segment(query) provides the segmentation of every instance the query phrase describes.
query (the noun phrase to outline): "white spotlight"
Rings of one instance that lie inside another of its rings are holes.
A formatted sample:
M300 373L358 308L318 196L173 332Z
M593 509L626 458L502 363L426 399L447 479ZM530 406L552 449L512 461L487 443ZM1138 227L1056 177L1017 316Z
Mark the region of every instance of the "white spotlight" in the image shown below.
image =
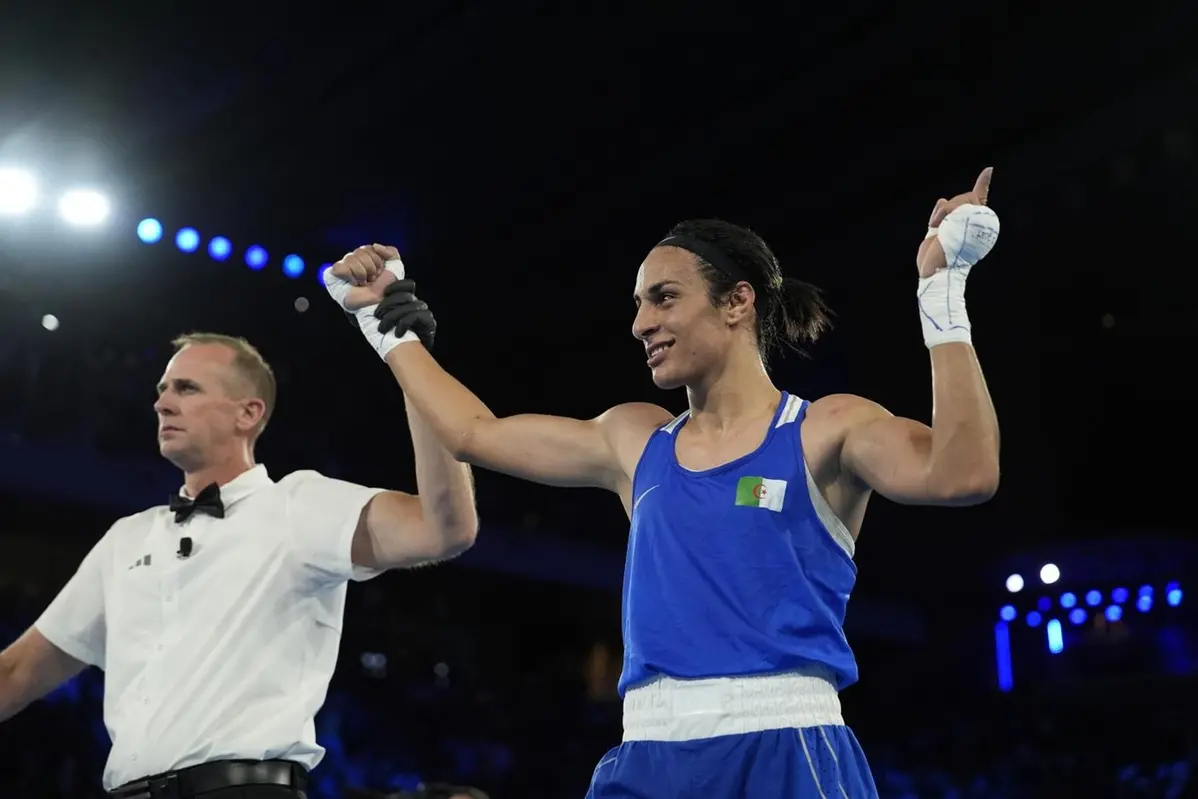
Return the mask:
M63 194L59 202L59 212L65 220L73 224L87 226L100 224L108 217L110 210L109 202L105 196L97 192L89 190L72 190Z
M1011 574L1007 579L1005 584L1008 591L1012 593L1016 593L1022 590L1024 586L1024 580L1020 574Z
M16 215L24 213L31 209L37 200L37 182L32 174L21 170L6 168L0 168L0 214Z
M49 331L55 331L59 326L59 321L57 317L51 314L43 315L42 322L42 326Z
M1040 574L1040 578L1044 584L1051 584L1056 582L1060 577L1060 570L1056 565L1049 563L1041 567Z

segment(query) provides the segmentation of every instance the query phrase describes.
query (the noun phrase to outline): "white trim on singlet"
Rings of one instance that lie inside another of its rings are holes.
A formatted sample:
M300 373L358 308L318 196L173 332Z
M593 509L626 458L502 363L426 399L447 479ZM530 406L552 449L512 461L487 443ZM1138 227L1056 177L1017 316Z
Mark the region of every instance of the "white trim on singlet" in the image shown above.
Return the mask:
M811 470L804 459L804 468L809 496L817 517L835 543L843 549L850 559L854 557L855 549L855 540L845 524L838 517L822 494L812 476Z
M661 430L667 434L672 435L677 429L690 415L690 411L688 410L679 415L662 427Z
M809 497L817 517L835 543L847 554L849 558L853 558L855 551L855 540L845 524L837 516L817 486L804 453L804 469ZM785 425L796 422L804 401L796 396L790 395L775 427L780 428ZM800 436L800 450L802 451Z
M793 395L788 395L786 403L778 418L775 429L780 428L786 424L795 422L802 407L802 399Z

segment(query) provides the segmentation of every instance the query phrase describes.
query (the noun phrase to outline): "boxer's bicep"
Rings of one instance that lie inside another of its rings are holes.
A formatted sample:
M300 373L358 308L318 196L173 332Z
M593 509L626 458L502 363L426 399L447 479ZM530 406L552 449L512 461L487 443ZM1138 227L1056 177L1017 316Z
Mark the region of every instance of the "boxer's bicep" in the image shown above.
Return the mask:
M642 418L649 415L644 409L654 406L626 405L614 408L594 419L582 420L535 414L525 414L476 421L455 454L460 459L478 466L547 485L604 488L618 492L630 468L635 468L637 430ZM663 421L670 417L664 410L656 409ZM647 433L639 444L643 448Z

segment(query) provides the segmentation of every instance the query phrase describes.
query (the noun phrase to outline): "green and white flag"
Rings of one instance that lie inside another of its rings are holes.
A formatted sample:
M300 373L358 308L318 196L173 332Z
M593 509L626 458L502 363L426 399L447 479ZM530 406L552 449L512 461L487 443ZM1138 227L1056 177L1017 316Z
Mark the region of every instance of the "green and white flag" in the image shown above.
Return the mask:
M740 477L737 486L735 505L757 507L779 512L783 509L787 484L785 480L770 479L759 477Z

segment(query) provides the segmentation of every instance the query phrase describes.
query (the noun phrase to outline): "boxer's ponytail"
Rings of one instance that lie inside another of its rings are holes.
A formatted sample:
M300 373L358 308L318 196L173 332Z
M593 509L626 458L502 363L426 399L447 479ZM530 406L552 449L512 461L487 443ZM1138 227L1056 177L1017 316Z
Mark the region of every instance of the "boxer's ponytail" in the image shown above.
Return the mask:
M759 340L765 339L775 350L786 347L805 355L805 348L815 343L818 339L831 325L831 312L824 300L822 291L814 285L789 277L783 277L770 303L769 331L765 330L766 324L759 324Z

